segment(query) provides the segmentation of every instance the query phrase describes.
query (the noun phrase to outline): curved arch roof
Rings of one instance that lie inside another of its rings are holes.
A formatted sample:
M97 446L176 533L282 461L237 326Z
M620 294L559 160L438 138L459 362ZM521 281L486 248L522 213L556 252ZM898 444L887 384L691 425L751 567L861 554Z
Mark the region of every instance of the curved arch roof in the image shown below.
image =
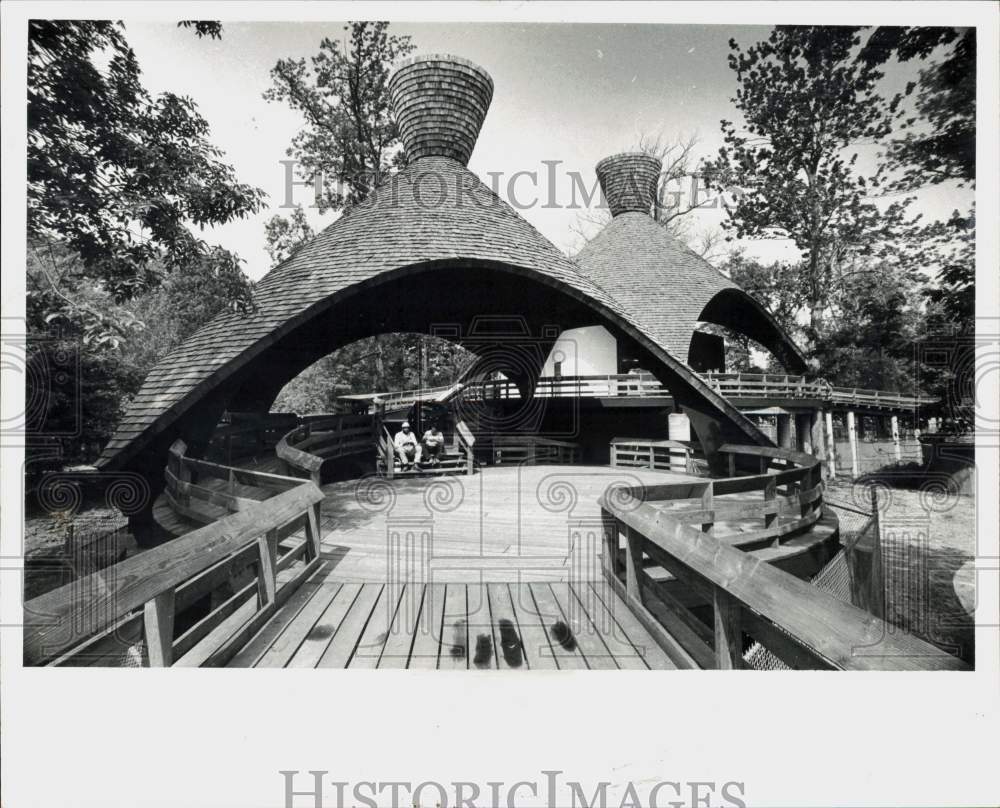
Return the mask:
M151 370L98 463L103 466L123 465L170 432L171 426L214 398L226 401L235 372L257 372L254 363L281 339L296 338L297 331L351 292L375 286L397 270L438 262L469 263L462 272L490 272L486 267L499 265L520 271L594 309L595 320L615 325L654 355L688 402L703 405L755 442L769 443L766 437L631 317L621 305L592 280L582 275L574 264L464 166L492 94L492 83L480 68L473 70L462 60L436 54L404 63L388 82L408 153L421 155L269 273L258 283L253 314L224 313L198 331Z
M670 236L664 228L645 212L628 210L616 213L609 224L575 256L574 261L584 275L604 289L674 356L686 361L693 334L707 307L720 292L728 292L727 308L732 309L741 301L743 310L730 312L734 318L744 321L743 330L773 351L791 371L805 370L805 361L798 349L760 304L704 259Z

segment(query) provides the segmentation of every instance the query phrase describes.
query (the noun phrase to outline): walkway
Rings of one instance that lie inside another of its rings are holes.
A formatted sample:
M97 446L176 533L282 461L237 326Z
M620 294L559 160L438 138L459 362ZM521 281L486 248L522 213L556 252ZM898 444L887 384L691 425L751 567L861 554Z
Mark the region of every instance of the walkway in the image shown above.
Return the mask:
M425 584L341 583L329 563L297 591L265 626L230 662L231 667L395 668L457 670L673 669L674 665L611 587L603 583L537 583Z

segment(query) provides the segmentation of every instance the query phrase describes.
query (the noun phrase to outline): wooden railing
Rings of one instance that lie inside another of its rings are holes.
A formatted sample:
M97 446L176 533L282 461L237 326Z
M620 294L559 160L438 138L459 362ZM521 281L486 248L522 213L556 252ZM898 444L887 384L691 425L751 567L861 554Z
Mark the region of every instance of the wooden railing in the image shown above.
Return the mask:
M677 441L642 438L630 438L616 437L610 441L610 465L614 467L639 467L654 470L687 473L691 472L692 449L687 445Z
M720 449L732 458L731 468L746 466L748 460L758 464L761 474L700 482L612 489L600 501L605 534L605 576L679 666L729 669L743 667L748 636L792 668L879 669L964 669L966 664L932 646L744 551L809 529L823 512L819 464L811 455L758 447L725 445ZM710 606L711 622L703 622L692 608L649 577L647 565L659 566L694 594L693 602ZM760 529L719 538L714 534L715 522L736 519L760 518ZM719 496L762 491L761 501L720 502ZM624 571L618 558L624 542Z
M209 443L207 455L212 459L230 466L235 459L258 454L274 447L283 434L298 423L298 417L292 413L270 413L266 414L233 412L227 415L228 422L219 427L215 430Z
M300 477L304 477L319 485L322 466L327 460L370 452L375 438L375 426L373 418L368 415L322 415L302 417L300 424L279 439L275 448L276 455L282 462L287 473Z
M474 454L476 439L468 425L463 421L458 421L455 425L455 437L456 447L460 452L464 452L467 466L466 473L471 476L474 472L475 459Z
M580 461L580 448L579 444L531 435L505 435L492 438L492 463L496 465L575 464Z
M165 479L164 496L174 512L187 519L203 524L211 523L230 514L250 508L261 501L260 494L267 496L293 488L301 484L301 479L224 465L186 456L187 447L183 440L178 440L169 448ZM256 497L248 497L241 494L245 487L255 489ZM225 484L206 485L210 481L221 481Z
M139 648L142 666L223 666L320 565L320 504L324 495L310 482L301 482L263 502L252 502L234 514L25 603L24 658L25 665L120 665L128 650ZM178 626L178 618L187 617L192 606L212 600L208 613Z
M709 372L702 375L703 380L723 396L734 399L814 400L828 403L877 408L908 409L936 402L934 398L858 388L833 387L824 380L784 374L718 373ZM539 398L582 397L671 397L671 392L650 373L544 377L539 378L534 395ZM468 400L499 400L520 399L520 393L516 385L510 380L483 380L468 383L460 394ZM354 401L369 400L375 396L389 406L400 406L419 400L434 400L455 388L449 386L412 391L387 392L343 397Z

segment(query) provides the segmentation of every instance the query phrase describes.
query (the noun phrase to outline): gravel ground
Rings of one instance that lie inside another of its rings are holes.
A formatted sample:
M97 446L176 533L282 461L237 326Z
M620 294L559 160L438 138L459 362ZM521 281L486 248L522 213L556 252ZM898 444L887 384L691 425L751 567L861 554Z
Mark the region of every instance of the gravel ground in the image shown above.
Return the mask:
M135 542L127 530L127 520L118 510L104 507L92 507L73 514L63 512L30 514L25 518L24 529L25 577L25 599L30 599L71 581L79 574L86 574L115 562L135 552Z
M880 487L879 492L887 617L889 621L971 662L974 655L973 613L975 606L975 576L973 563L976 552L976 512L974 496ZM862 506L868 499L866 487L835 482L827 486L828 495L837 500Z

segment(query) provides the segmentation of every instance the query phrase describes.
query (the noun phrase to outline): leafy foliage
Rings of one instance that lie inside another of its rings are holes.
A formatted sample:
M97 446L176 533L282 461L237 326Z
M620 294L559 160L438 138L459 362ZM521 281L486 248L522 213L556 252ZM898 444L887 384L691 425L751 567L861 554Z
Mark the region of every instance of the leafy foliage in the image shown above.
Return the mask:
M304 127L294 138L287 154L296 160L300 177L312 183L319 181L324 192L314 201L320 212L342 209L358 203L394 169L402 165L404 157L399 148L398 130L390 111L387 83L392 63L414 50L409 37L389 35L387 22L353 22L343 30L350 32L349 40L343 43L327 38L321 41L319 51L307 64L305 59L281 59L271 71L272 87L263 94L266 100L284 102L304 116Z
M266 248L274 266L288 258L303 244L312 238L314 233L305 216L302 206L297 206L289 218L274 216L265 223L265 234Z
M710 185L720 191L738 191L725 225L736 238L790 238L803 255L811 339L816 338L830 303L829 291L844 271L855 271L858 258L867 261L889 251L892 240L902 235L907 200L896 201L880 209L869 196L880 186L878 176L865 176L857 170L858 144L880 140L891 132L888 109L876 88L882 73L874 66L853 56L861 41L857 27L778 27L764 40L744 50L732 40L729 61L739 84L734 102L746 121L744 130L729 121L722 121L724 144L717 158L702 167Z
M903 172L896 185L909 188L951 180L964 184L975 181L976 107L976 29L882 27L875 30L861 51L860 58L870 65L880 65L894 57L902 61L918 58L925 59L941 47L952 46L946 57L921 70L919 82L909 84L904 93L897 94L892 101L904 137L891 143L887 156L887 168ZM916 88L915 116L902 103L904 98L912 95Z
M189 28L193 28L197 37L200 38L207 36L213 39L221 39L222 35L222 24L218 21L198 21L186 20L178 23L178 27Z
M209 127L191 99L168 92L154 97L142 86L140 67L119 23L95 20L32 20L28 25L28 234L33 243L60 243L81 262L80 274L100 285L117 305L158 286L168 274L209 259L232 278L228 287L241 308L252 307L252 287L244 277L235 256L208 245L193 234L188 225L203 228L248 215L260 208L263 192L240 182L209 139ZM83 318L85 327L105 336L115 329L112 317L97 318L65 293L58 295L58 310L65 318Z
M41 392L46 402L43 432L72 435L61 440L63 461L91 463L110 438L118 422L149 371L163 357L196 330L226 308L232 296L232 273L219 269L220 261L209 257L196 263L184 272L167 274L161 286L124 303L117 303L107 291L80 269L82 261L64 245L33 245L28 254L26 311L28 324L27 362L39 371L56 353L78 357L79 369L66 385L49 385ZM82 323L90 321L51 315L60 294L72 294L76 307L128 327L124 332L97 335ZM28 373L29 385L35 380L45 383L45 373Z

